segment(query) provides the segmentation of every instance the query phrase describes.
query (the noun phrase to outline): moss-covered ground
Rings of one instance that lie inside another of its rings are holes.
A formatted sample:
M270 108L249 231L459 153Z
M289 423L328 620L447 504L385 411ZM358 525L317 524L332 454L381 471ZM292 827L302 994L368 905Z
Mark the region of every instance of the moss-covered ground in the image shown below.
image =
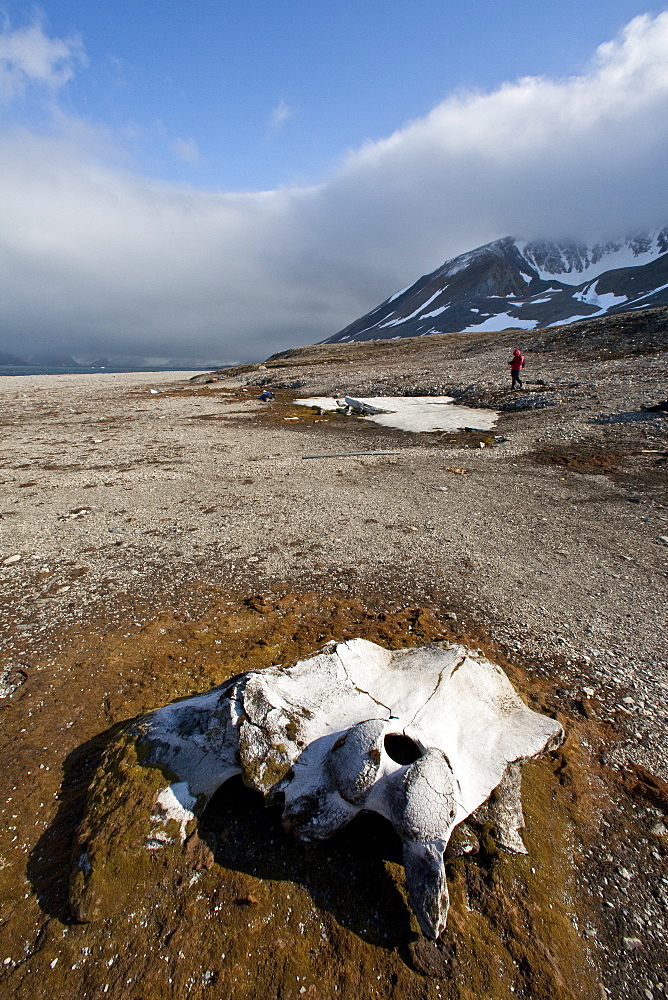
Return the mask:
M532 708L555 712L554 684L533 677L528 665L505 659L484 633L464 634L445 608L389 607L331 594L273 592L240 597L203 590L184 595L179 607L127 608L127 621L111 635L94 625L42 650L31 679L2 711L4 757L0 777L5 814L0 834L0 995L17 999L148 1000L217 998L228 1000L404 998L458 1000L600 1000L602 953L582 931L593 905L583 889L581 866L603 816L610 814L609 777L597 763L596 744L611 735L587 715L560 716L568 731L563 751L525 766L523 787L528 855L519 857L497 849L490 829L478 856L449 863L450 913L445 936L436 945L422 938L407 903L399 841L390 826L377 816L361 816L328 843L307 848L294 842L282 829L279 812L235 779L218 791L183 854L137 864L137 853L125 847L145 835L146 804L163 778L156 770L140 766L134 745L123 736L126 720L177 698L207 689L244 670L296 660L330 640L361 636L395 649L445 638L478 647L502 664ZM77 912L77 875L69 885L78 850L75 833L83 815L91 833L120 802L112 838L116 847L98 878L89 912Z

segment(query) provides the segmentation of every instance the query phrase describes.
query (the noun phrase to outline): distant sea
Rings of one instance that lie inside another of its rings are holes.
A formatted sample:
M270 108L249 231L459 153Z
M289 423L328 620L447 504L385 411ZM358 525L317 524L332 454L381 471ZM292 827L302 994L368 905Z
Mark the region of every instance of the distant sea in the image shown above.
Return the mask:
M144 367L131 366L89 367L84 365L55 367L33 365L0 365L0 376L23 376L75 374L79 375L94 374L132 373L174 371L182 371L205 372L214 370L225 365L208 367L204 366L192 367L186 365L175 365L165 366L155 365Z

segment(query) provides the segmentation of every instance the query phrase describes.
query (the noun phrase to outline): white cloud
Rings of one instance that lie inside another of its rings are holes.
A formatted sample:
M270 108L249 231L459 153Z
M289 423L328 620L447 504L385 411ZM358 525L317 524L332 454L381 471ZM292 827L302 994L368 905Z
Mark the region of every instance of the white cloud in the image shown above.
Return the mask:
M384 140L352 152L339 169L318 187L249 194L205 193L158 183L123 170L104 151L78 141L73 127L58 140L13 132L0 145L0 322L9 335L2 347L19 352L22 345L173 355L213 354L231 360L264 355L287 346L323 339L446 258L502 235L599 238L666 223L665 165L668 152L668 14L635 18L614 41L599 48L585 74L567 79L525 78L488 93L456 94Z
M15 30L8 30L0 34L0 100L8 102L24 94L30 85L37 85L53 91L58 89L72 77L77 66L85 64L86 60L81 40L76 36L52 39L46 36L39 21Z
M279 130L294 113L293 109L282 99L273 109L271 113L271 126L273 130Z

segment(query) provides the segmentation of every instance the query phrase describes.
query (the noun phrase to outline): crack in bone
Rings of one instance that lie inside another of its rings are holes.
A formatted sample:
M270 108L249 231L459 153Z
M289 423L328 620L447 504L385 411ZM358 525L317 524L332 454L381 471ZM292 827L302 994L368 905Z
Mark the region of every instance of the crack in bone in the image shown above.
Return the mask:
M433 690L422 706L418 709L410 723L411 726L416 725L416 721L419 715L425 712L430 702L435 696L444 678L445 671L449 668L445 668L439 672L439 675ZM459 659L453 668L449 670L448 677L451 677L458 668L459 668L466 658L464 654Z
M392 718L392 709L380 701L375 697L369 691L359 687L349 672L345 664L337 651L336 655L346 676L354 690L361 694L367 695L374 703L388 712L388 718Z

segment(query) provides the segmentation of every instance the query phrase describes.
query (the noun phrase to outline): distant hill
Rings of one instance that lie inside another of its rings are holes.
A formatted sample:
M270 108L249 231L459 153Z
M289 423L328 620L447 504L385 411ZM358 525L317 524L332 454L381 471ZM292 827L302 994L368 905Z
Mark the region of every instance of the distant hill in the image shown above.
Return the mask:
M29 364L41 367L75 367L80 367L79 363L69 355L57 352L45 352L29 356Z
M589 247L579 243L527 242L505 237L445 262L442 266L399 292L322 343L331 343L418 336L435 333L500 331L506 329L532 330L615 313L668 305L668 226L659 231L619 241L612 241Z
M0 351L0 365L13 366L26 366L28 363L10 352L4 351Z

